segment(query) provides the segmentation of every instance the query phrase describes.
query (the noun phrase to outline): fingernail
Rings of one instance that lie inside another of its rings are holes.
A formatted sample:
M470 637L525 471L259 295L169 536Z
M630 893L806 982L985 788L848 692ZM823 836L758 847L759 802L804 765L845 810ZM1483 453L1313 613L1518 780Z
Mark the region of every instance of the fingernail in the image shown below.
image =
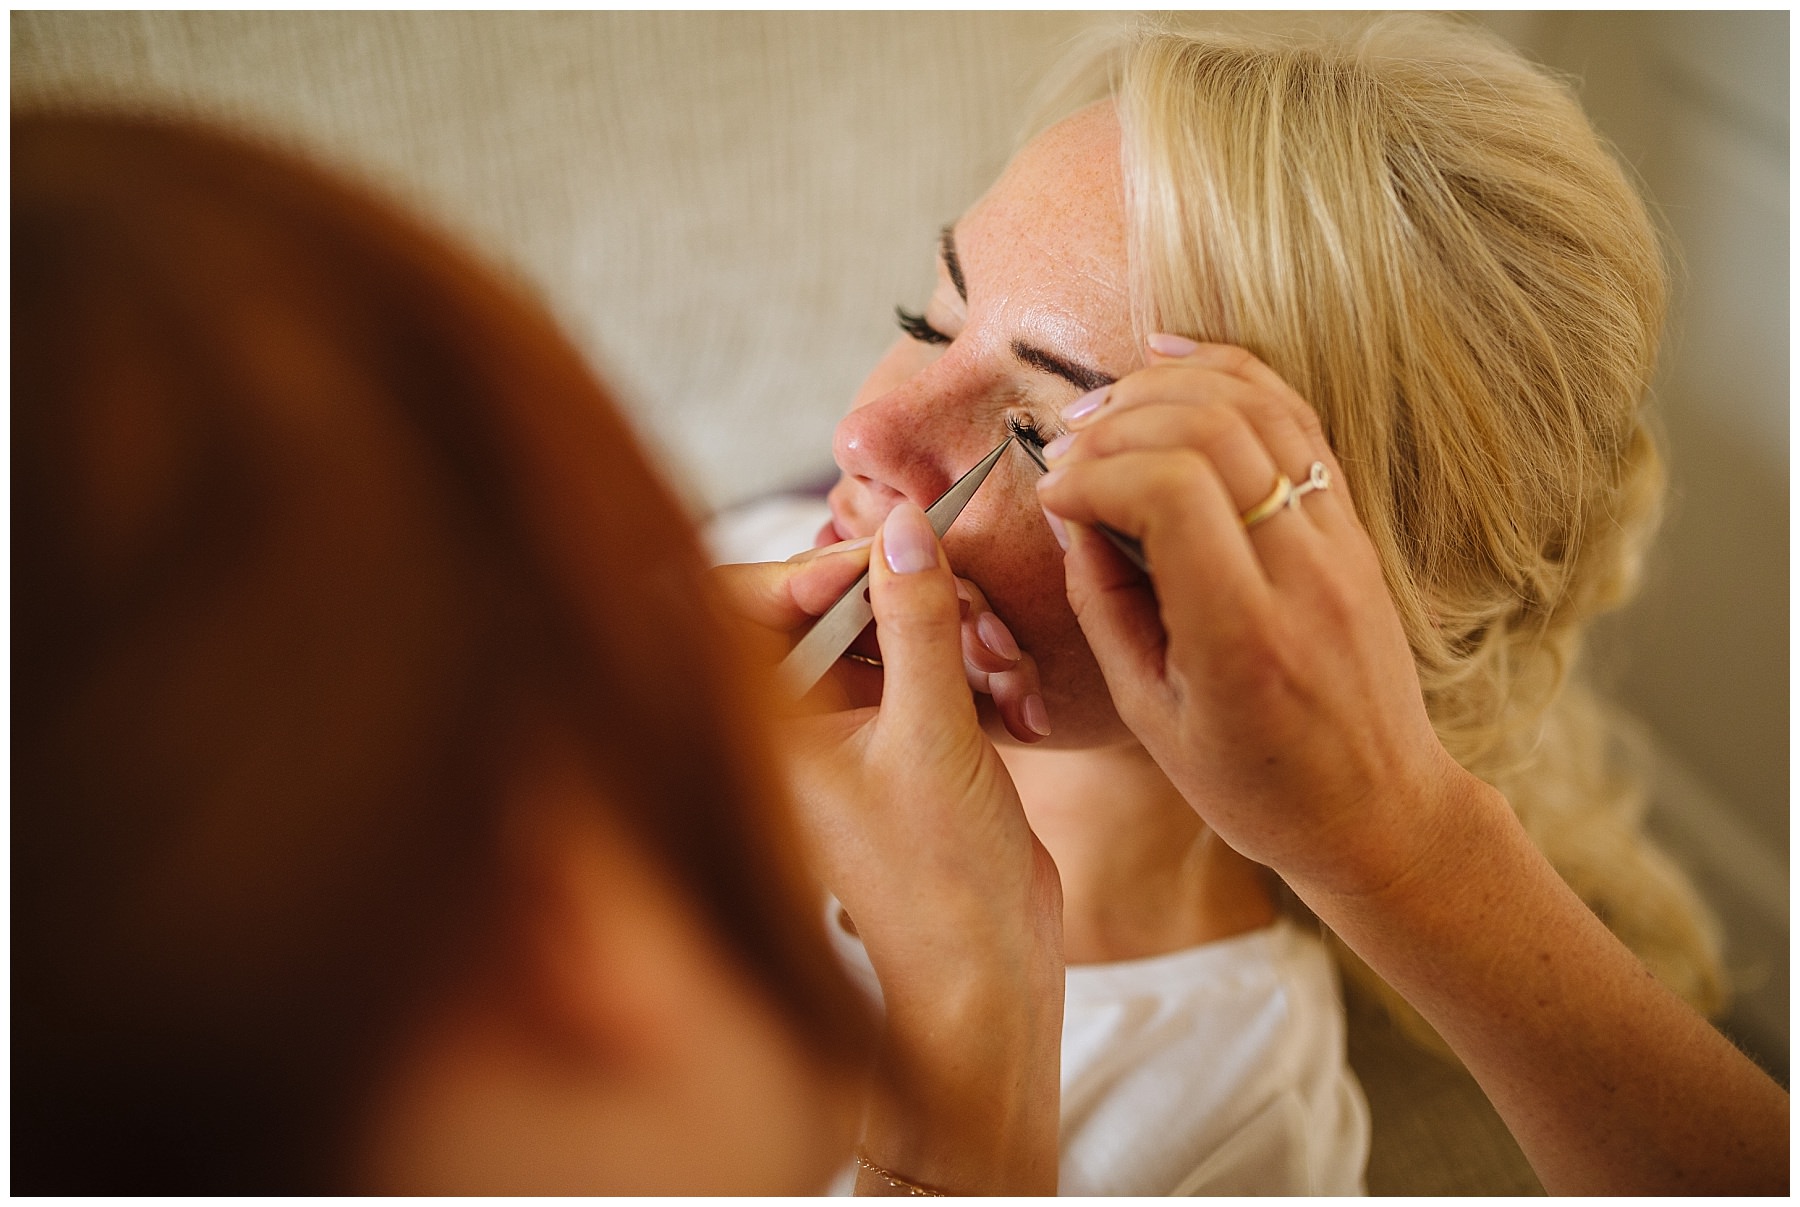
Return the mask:
M873 537L865 537L840 542L814 549L804 551L789 558L789 562L800 562L863 549L871 545Z
M885 519L882 531L884 555L890 569L897 574L909 574L931 569L937 565L937 539L921 508L910 501L904 501L894 508Z
M1091 414L1104 404L1110 392L1111 386L1107 385L1090 391L1079 398L1060 414L1060 418L1067 423L1077 422Z
M1079 433L1070 432L1058 437L1045 447L1043 451L1046 460L1053 461L1066 455L1075 442Z
M1021 655L1019 648L1006 626L997 616L990 612L981 614L977 622L977 632L983 644L996 655L1011 661L1017 661Z
M1035 693L1026 697L1021 709L1024 722L1028 728L1041 736L1047 737L1051 734L1051 730L1046 706L1041 696Z
M1060 518L1045 509L1044 514L1053 535L1065 553L1069 547L1069 538L1066 528Z
M1199 350L1200 346L1197 342L1177 335L1162 333L1148 335L1146 342L1151 350L1162 356L1179 358L1188 356Z

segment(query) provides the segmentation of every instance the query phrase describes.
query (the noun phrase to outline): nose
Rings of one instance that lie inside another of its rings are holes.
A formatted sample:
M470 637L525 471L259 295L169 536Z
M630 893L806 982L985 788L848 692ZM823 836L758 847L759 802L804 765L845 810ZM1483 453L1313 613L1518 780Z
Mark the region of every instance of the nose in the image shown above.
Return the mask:
M968 405L961 405L946 376L927 370L858 405L838 424L833 441L834 458L841 469L864 489L878 520L904 497L925 507L935 500L967 465L958 466L959 460L977 458L961 446L976 434Z

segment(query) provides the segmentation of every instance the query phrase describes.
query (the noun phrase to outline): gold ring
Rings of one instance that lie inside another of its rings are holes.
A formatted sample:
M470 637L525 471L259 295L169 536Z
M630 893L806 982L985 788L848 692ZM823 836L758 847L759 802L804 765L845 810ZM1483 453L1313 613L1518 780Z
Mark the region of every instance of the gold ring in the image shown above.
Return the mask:
M873 667L881 668L885 665L880 658L846 650L842 657Z
M1266 520L1281 510L1288 502L1293 490L1292 483L1284 473L1278 473L1273 488L1266 498L1239 516L1243 527L1247 530Z

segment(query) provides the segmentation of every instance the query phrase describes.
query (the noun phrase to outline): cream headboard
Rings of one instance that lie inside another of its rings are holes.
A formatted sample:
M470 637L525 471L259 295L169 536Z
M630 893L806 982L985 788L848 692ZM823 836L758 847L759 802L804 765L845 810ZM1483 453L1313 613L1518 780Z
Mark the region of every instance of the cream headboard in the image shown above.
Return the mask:
M830 473L830 429L893 334L892 305L921 303L929 287L935 230L977 197L1012 151L1031 86L1089 17L1081 14L565 13L13 13L12 101L91 100L155 103L257 129L359 173L413 204L531 282L617 388L696 505L717 506Z

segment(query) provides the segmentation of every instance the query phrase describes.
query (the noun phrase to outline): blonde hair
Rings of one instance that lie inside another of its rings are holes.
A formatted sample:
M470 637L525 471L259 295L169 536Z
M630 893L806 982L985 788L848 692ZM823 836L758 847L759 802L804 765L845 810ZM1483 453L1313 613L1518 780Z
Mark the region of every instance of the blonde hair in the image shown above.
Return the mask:
M1642 835L1643 788L1620 769L1606 706L1573 674L1586 623L1629 596L1658 513L1663 472L1644 406L1664 314L1666 272L1656 231L1637 192L1589 124L1571 90L1488 34L1443 18L1399 14L1334 30L1197 33L1141 24L1073 72L1062 104L1111 95L1121 120L1135 326L1239 345L1261 357L1312 404L1344 469L1411 644L1431 718L1449 752L1503 792L1563 878L1670 987L1709 1013L1725 1000L1716 928L1683 874ZM1395 1005L1399 1000L1343 950L1349 971Z

